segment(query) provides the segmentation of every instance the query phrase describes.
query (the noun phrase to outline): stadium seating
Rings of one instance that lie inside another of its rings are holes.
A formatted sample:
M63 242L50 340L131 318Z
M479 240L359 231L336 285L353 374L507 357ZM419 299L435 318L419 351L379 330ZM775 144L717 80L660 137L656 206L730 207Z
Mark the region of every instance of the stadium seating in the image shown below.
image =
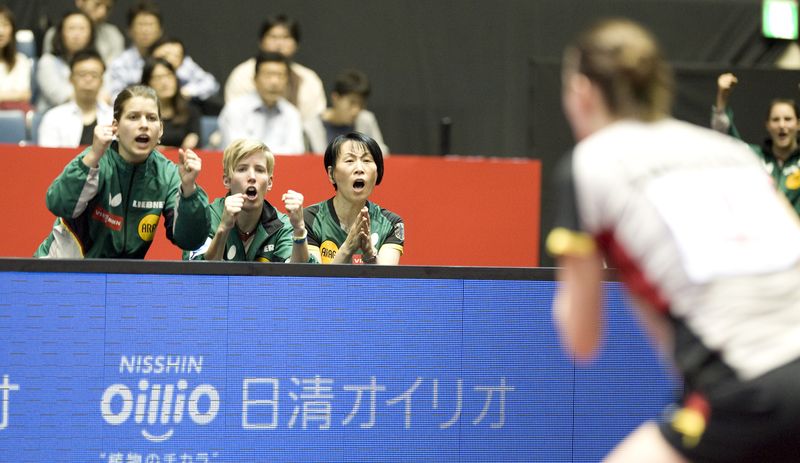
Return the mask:
M17 110L4 110L0 112L0 143L9 143L18 144L23 143L27 140L26 120L26 116L24 112Z

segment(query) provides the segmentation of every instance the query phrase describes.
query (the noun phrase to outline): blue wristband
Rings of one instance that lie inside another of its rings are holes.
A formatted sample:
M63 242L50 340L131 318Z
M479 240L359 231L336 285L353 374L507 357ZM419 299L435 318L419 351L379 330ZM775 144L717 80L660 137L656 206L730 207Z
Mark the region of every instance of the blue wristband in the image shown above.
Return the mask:
M305 229L304 232L302 236L301 237L297 237L293 236L292 238L294 244L302 244L306 243L307 239L307 232Z

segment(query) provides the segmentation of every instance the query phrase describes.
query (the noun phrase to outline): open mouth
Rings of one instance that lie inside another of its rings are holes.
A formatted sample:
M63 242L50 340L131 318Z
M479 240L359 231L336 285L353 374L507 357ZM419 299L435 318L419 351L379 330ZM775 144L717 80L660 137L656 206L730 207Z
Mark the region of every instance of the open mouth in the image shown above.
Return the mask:
M141 134L135 138L135 142L138 143L142 144L146 144L150 142L150 138L149 136L145 134Z
M253 200L257 199L258 195L258 192L256 188L257 187L251 186L245 190L245 195L249 200Z
M364 180L360 179L358 179L353 182L353 189L357 191L360 191L364 189L366 185Z

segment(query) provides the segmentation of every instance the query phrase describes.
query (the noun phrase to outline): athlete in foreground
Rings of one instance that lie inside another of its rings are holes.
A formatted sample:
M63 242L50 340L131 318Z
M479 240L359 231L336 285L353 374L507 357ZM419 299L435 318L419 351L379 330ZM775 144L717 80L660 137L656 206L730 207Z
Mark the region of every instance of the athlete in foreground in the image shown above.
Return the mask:
M670 351L685 382L685 395L662 423L645 423L606 457L609 462L800 462L800 292L800 227L786 200L776 191L759 161L745 144L724 135L669 118L672 75L654 40L646 30L627 20L613 20L596 24L565 51L563 74L563 107L578 143L561 168L563 215L548 238L547 247L558 258L560 287L554 302L554 317L566 344L578 359L586 360L596 353L602 333L601 295L604 259L621 274L655 337Z

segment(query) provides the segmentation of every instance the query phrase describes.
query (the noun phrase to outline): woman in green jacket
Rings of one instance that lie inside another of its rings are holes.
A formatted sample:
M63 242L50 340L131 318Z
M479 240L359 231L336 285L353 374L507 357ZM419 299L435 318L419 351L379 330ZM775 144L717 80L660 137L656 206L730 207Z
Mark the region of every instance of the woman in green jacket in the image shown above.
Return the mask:
M163 215L167 238L183 250L195 249L203 243L209 219L206 212L207 196L195 183L201 168L201 159L191 150L180 150L180 162L177 166L155 149L163 132L159 100L154 90L148 86L135 85L127 88L118 95L114 104L114 119L110 126L99 125L95 127L93 143L69 163L48 189L46 199L47 208L58 217L51 232L35 252L35 257L72 258L143 258L152 243L158 223Z

